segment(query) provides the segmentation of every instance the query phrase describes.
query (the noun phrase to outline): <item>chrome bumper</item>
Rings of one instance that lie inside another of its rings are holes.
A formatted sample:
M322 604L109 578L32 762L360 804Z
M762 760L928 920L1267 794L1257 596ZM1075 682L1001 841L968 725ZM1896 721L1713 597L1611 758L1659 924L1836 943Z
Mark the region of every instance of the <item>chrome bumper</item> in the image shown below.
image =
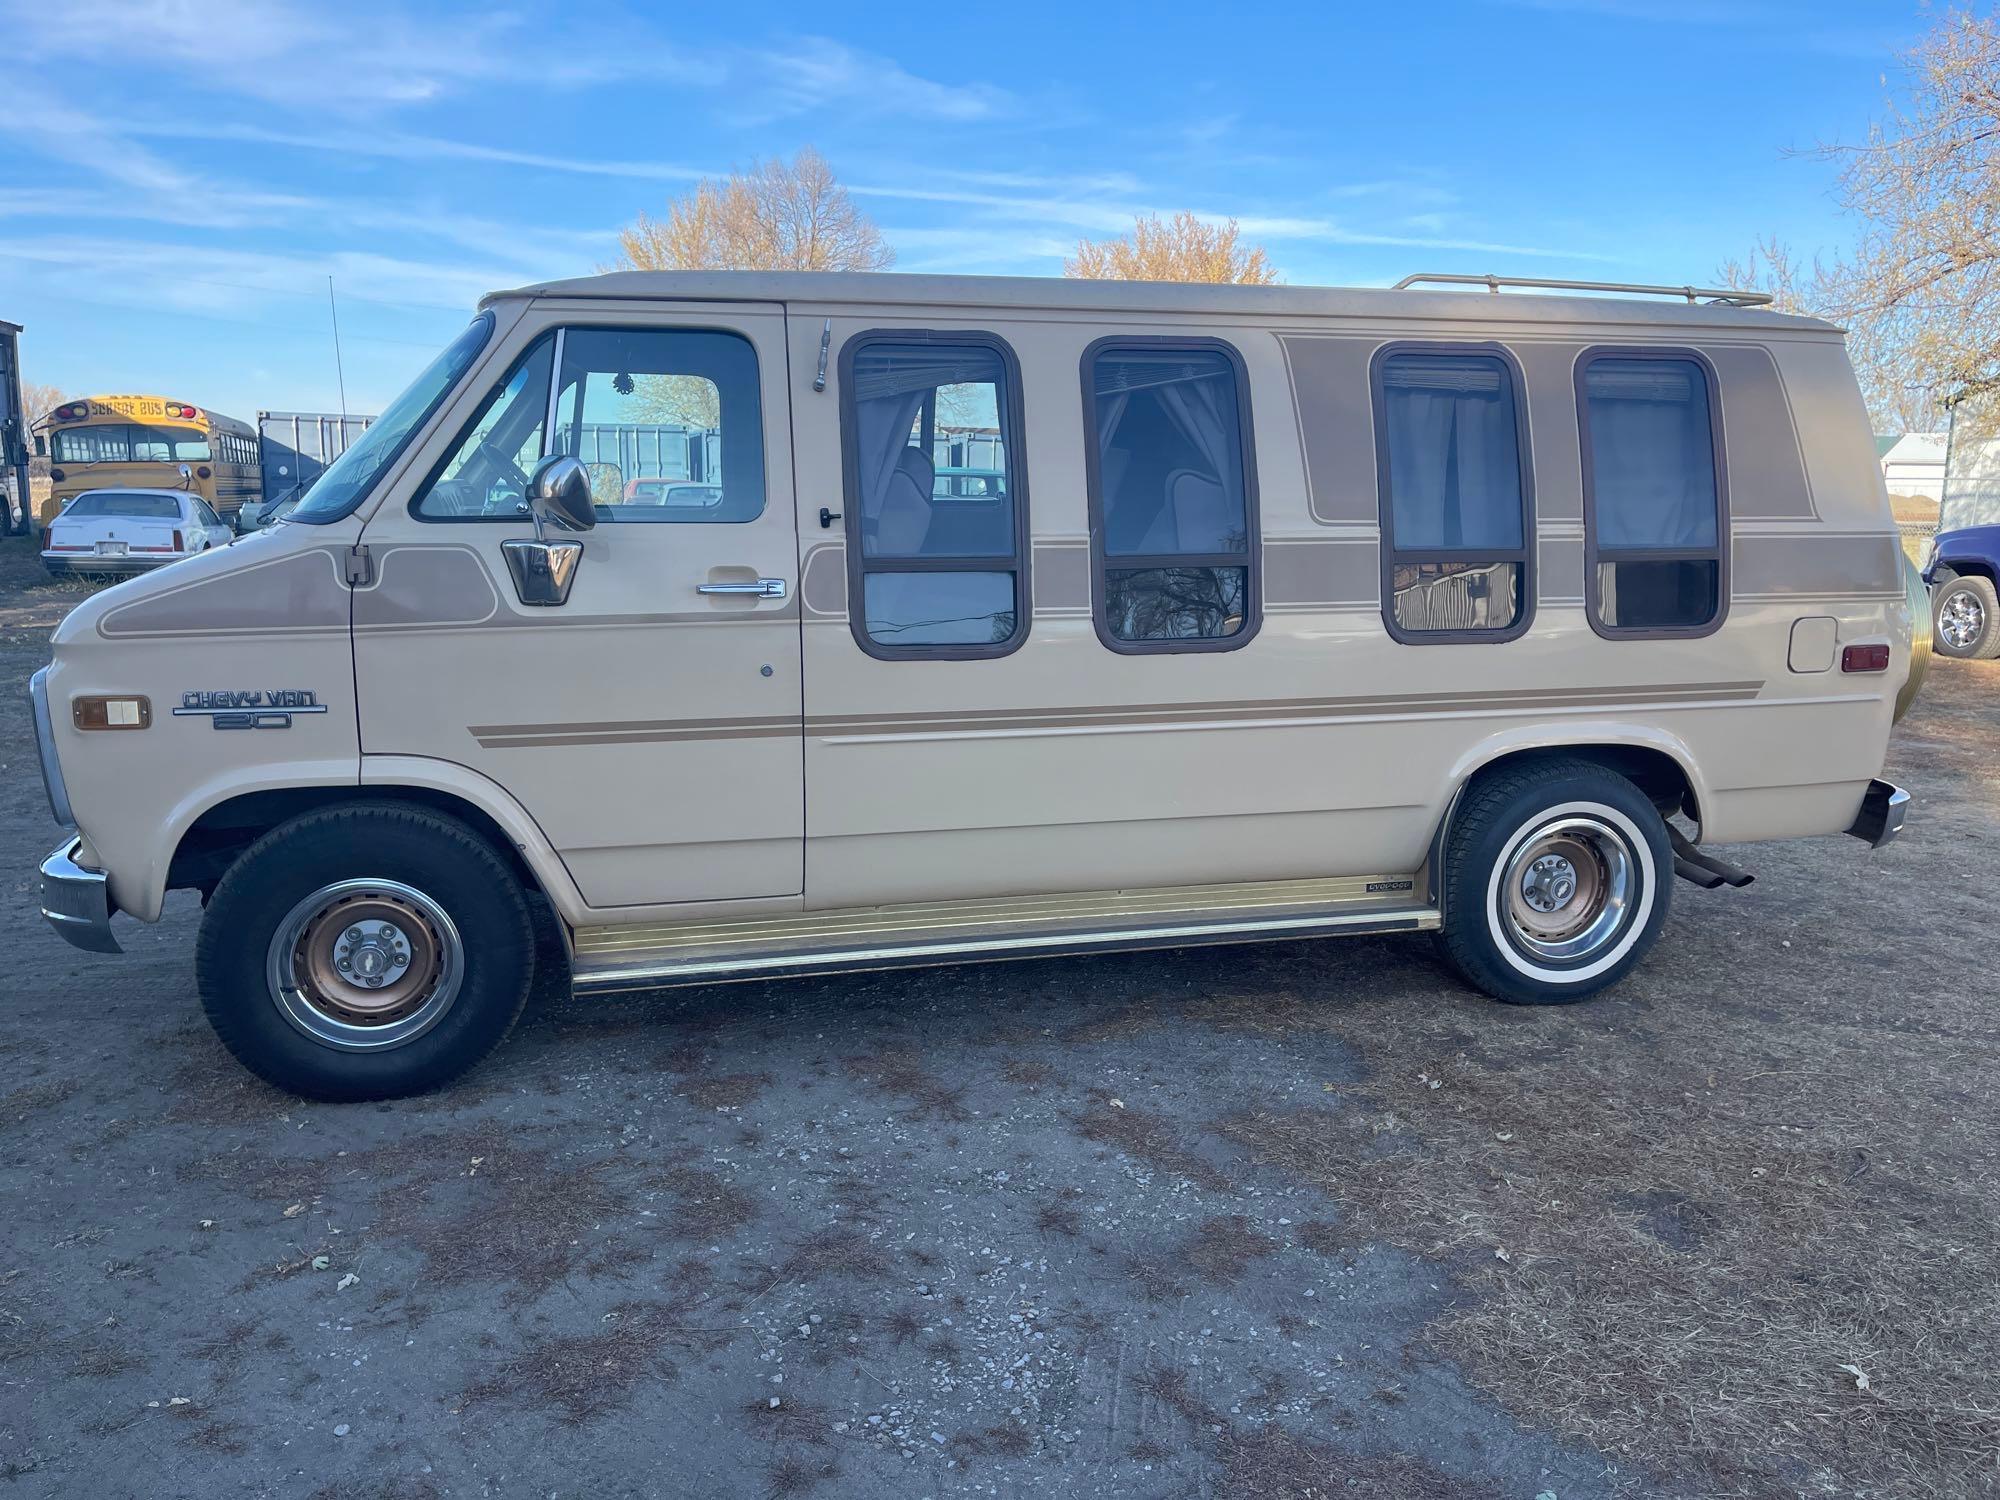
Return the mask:
M73 838L50 854L40 865L42 914L58 934L77 948L100 953L123 952L111 929L112 906L105 873L84 868L74 861L81 841Z
M1902 831L1911 798L1907 791L1887 781L1875 779L1871 783L1856 819L1846 832L1867 842L1873 847L1879 848L1895 840Z

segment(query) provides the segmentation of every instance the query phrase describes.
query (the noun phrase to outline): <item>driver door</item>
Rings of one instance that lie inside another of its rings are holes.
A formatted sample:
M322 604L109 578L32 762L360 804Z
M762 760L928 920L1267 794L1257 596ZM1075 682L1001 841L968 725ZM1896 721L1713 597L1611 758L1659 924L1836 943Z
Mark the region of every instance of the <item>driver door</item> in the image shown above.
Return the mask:
M803 889L803 775L796 541L782 308L757 305L638 304L612 312L600 303L533 310L483 369L484 393L468 393L364 533L373 578L354 592L355 659L364 754L447 760L495 783L524 807L560 854L589 907L625 908L719 899L797 896ZM549 608L523 604L501 550L502 542L534 535L523 499L528 473L549 453L573 454L590 468L597 516L565 602Z

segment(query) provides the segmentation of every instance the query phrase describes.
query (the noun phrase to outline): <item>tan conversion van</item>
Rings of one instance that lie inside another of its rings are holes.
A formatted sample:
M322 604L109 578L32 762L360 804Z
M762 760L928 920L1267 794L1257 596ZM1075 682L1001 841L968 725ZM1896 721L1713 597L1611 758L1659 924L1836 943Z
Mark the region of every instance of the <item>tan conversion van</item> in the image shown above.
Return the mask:
M1578 1000L1631 969L1661 932L1674 880L1741 883L1705 845L1850 832L1878 845L1896 836L1908 798L1875 775L1922 666L1908 576L1839 330L1691 288L1323 290L860 275L630 273L498 293L278 527L94 597L70 613L32 690L50 799L74 834L42 868L46 917L77 946L115 952L114 913L155 921L169 888L200 891L199 990L216 1030L244 1064L283 1087L326 1098L391 1096L443 1083L508 1032L539 963L565 963L582 993L981 958L1431 929L1471 984L1513 1003ZM556 913L568 952L536 951L531 901Z

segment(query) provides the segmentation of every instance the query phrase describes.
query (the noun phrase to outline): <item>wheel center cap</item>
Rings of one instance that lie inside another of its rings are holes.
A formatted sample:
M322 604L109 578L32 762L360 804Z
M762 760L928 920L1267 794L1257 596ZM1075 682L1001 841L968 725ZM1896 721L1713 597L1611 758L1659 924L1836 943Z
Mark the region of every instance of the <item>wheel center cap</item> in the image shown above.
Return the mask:
M1531 865L1522 883L1523 899L1538 912L1551 913L1565 906L1575 894L1577 884L1575 870L1569 859L1556 855L1544 855Z
M399 979L409 968L411 960L410 945L406 934L393 923L383 920L362 921L348 928L338 939L335 949L335 968L359 986L375 989Z

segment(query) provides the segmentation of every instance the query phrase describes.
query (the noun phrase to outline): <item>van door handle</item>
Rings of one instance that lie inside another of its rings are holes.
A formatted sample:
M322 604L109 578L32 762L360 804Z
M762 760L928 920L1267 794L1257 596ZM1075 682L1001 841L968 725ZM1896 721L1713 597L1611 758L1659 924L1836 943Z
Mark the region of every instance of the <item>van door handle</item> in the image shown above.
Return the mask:
M785 580L777 578L760 578L753 580L697 584L697 592L706 595L717 595L750 596L773 599L784 599L787 594L787 585Z

